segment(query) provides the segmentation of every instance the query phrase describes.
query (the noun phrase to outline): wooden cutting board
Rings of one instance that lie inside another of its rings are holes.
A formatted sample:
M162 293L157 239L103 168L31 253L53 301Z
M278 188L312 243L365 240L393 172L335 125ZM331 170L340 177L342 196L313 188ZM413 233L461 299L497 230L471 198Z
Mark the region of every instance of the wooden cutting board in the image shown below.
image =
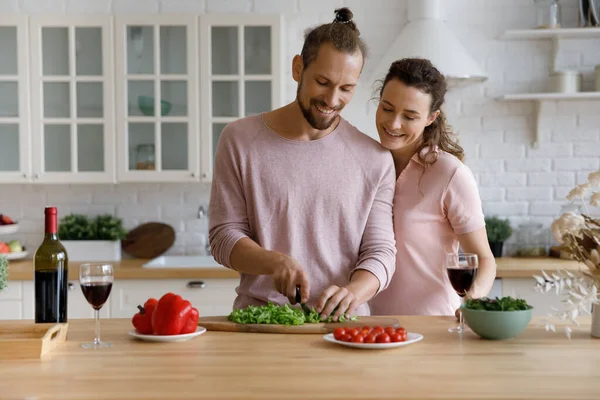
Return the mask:
M239 324L229 321L227 316L212 316L208 317L203 317L199 318L198 324L210 331L242 332L263 333L292 334L324 334L333 332L338 327L344 327L353 326L360 327L365 325L374 326L392 326L396 327L401 326L399 318L378 316L365 316L361 317L356 321L352 321L341 323L311 323L295 326L271 324Z
M130 231L122 241L122 250L134 257L141 258L154 258L166 252L173 244L175 240L175 232L173 228L167 224L156 222L150 222L141 225Z

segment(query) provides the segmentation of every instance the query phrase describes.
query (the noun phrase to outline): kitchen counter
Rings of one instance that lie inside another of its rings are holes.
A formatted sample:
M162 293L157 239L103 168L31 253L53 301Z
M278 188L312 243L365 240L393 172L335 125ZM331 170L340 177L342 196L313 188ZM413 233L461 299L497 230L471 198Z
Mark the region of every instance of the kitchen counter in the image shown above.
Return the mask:
M321 335L291 335L209 332L187 342L173 343L149 343L135 340L126 334L132 327L127 319L101 320L101 337L114 345L110 349L84 350L80 345L93 339L94 320L71 320L66 341L41 360L0 362L0 391L2 398L87 399L270 399L381 399L385 398L454 399L598 399L600 394L600 363L597 353L600 341L589 336L589 320L574 332L571 341L562 333L547 332L533 321L529 328L517 338L504 341L481 340L470 331L461 338L446 331L456 322L452 317L399 317L409 331L423 333L424 339L420 342L399 348L384 350L367 350L351 349L324 341Z
M114 272L115 280L142 279L219 279L233 278L239 279L239 274L235 271L224 267L206 268L145 268L141 266L151 260L148 259L122 259L124 260L113 262L107 262L114 266ZM9 280L33 280L33 260L9 261ZM79 280L79 266L84 262L69 262L69 267L68 276L70 280Z
M141 266L150 260L147 259L124 259L117 262L111 262L114 266L115 279L206 279L213 278L218 279L239 278L239 274L235 271L223 267L209 268L145 268ZM573 271L581 268L581 264L575 261L547 257L527 258L502 257L497 259L497 278L528 278L542 270L553 271L560 269ZM32 260L9 261L9 280L33 280L33 264ZM80 262L69 262L69 279L77 281Z

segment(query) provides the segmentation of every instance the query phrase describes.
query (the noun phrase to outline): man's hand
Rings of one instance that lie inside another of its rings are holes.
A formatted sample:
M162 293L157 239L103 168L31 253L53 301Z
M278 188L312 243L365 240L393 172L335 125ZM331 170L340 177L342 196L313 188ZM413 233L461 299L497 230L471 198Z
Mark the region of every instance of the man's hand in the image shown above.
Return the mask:
M356 296L347 287L340 287L333 285L326 289L321 296L317 305L316 310L320 313L322 321L328 317L332 316L333 321L337 321L341 315L353 316L359 306L360 305ZM335 314L333 312L335 308Z
M294 259L283 254L279 254L276 267L274 265L272 276L275 284L276 290L289 298L291 304L295 304L296 286L301 286L301 300L304 304L308 301L310 292L310 284L308 278L301 265Z

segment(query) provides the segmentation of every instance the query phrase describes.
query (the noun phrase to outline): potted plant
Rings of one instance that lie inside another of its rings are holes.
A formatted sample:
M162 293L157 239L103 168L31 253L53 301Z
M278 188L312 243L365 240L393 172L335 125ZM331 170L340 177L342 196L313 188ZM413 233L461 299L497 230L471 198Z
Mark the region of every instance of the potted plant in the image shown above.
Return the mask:
M64 246L71 261L117 261L121 259L121 240L125 237L127 232L122 225L122 220L107 214L98 216L92 219L80 214L70 214L61 219L59 226L59 239Z
M6 288L7 287L8 277L8 261L6 257L2 255L0 255L0 292Z
M501 219L495 216L491 217L485 218L485 222L488 240L491 249L494 257L502 257L503 243L510 237L512 233L512 229L508 220L509 219Z
M554 310L552 316L571 323L578 326L577 318L581 314L592 314L591 336L600 337L600 219L592 218L586 204L586 193L595 188L600 188L600 170L589 174L587 183L577 185L567 196L568 201L580 200L584 209L584 213L571 211L564 213L552 223L552 231L555 239L573 259L581 263L582 269L575 271L558 271L550 275L542 270L542 276L534 275L536 282L534 289L540 293L554 292L558 295L566 296L564 309ZM589 205L600 208L600 189L590 194ZM546 329L556 330L554 324L547 320ZM572 329L566 325L565 331L569 337Z

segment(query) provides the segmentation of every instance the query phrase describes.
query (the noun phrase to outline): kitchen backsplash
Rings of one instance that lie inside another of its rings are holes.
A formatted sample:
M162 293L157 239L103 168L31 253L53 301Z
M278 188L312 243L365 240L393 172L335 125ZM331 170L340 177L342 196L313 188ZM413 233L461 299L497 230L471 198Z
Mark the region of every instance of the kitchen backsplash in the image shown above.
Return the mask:
M532 28L535 22L534 0L446 0L448 24L490 77L486 82L455 90L448 94L446 109L450 123L458 133L466 154L466 163L476 175L486 215L509 217L514 228L525 222L540 222L547 228L565 203L564 197L574 185L585 181L589 171L600 169L600 100L545 102L541 110L539 148L532 148L535 128L534 101L508 102L495 99L501 94L545 91L553 60L550 40L503 41L497 38L506 30ZM285 102L293 100L297 88L290 75L291 58L301 50L304 30L313 24L331 21L335 7L348 6L354 13L357 24L370 48L370 58L364 69L359 89L344 113L349 121L370 135L377 136L373 125L376 103L368 100L375 94L370 75L375 63L385 52L406 22L407 2L399 0L72 0L3 0L0 4L0 12L27 13L150 13L275 12L284 14ZM42 233L42 207L50 204L58 206L61 215L71 212L94 214L109 212L123 218L128 229L142 222L160 220L172 225L177 232L177 240L170 254L203 254L208 226L206 218L199 220L196 213L200 204L207 208L210 191L209 184L122 184L118 185L0 185L1 211L22 221L20 236L28 247L38 246ZM556 69L579 69L583 74L582 90L589 91L594 87L593 69L600 61L600 50L597 39L562 40ZM561 0L562 25L569 28L577 25L578 0ZM506 255L515 250L516 234L507 242Z

